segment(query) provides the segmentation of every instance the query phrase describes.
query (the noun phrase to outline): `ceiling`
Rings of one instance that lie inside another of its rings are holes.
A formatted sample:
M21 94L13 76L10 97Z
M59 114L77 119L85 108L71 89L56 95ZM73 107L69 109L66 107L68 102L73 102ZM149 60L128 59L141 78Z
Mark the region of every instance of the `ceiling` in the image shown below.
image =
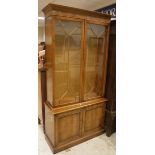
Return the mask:
M38 15L39 17L43 17L44 15L42 11L43 8L50 3L58 4L68 6L84 9L89 10L95 10L102 7L110 5L116 3L116 0L38 0ZM40 26L44 26L44 22L43 20L39 20L38 19L39 23L38 25Z

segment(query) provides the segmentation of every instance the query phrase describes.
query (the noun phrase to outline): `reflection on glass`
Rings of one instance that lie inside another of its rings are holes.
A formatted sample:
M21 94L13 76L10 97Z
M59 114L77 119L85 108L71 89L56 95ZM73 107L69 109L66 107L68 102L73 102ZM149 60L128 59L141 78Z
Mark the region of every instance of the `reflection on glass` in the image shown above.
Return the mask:
M81 23L79 22L68 21L62 20L58 20L56 21L56 25L55 44L56 42L55 49L56 47L55 56L55 93L54 100L57 104L70 103L75 102L79 102L80 82L80 63L81 43Z
M103 46L105 30L105 27L101 25L89 24L88 23L87 36L87 47L86 66L85 80L84 91L84 100L87 100L93 98L100 97L102 94L102 89L101 91L102 86L102 82L101 84L102 79L102 75L103 71L102 66L103 68L103 62L104 50Z

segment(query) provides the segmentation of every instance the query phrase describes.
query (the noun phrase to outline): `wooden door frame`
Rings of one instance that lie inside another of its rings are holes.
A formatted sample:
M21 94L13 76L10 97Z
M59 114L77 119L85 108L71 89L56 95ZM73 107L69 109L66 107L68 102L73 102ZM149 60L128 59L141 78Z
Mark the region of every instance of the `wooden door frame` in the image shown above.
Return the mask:
M107 70L108 53L108 51L109 37L110 25L108 24L103 22L103 20L98 20L98 21L90 19L85 19L84 36L84 43L85 41L84 46L85 44L84 49L84 67L83 71L84 69L83 78L83 92L82 97L84 102L84 86L86 79L85 80L86 70L86 64L87 52L88 54L87 49L87 38L86 40L87 34L88 26L86 25L91 24L101 25L105 27L105 39L103 40L103 44L104 50L103 48L105 55L104 54L103 59L102 70L103 68L102 77L101 86L102 96L96 97L89 99L86 100L88 101L94 99L100 98L104 97L105 93L106 76Z

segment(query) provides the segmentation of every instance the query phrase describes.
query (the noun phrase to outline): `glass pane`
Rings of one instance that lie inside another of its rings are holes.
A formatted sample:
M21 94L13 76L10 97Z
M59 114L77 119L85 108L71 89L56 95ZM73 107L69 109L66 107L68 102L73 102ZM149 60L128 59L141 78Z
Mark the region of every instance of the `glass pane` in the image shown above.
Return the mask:
M76 22L64 20L56 20L56 23L55 46L55 94L54 99L57 104L62 104L66 103L79 102L80 82L80 63L81 43L81 22Z
M87 47L86 66L85 80L84 91L84 100L88 100L89 99L98 97L102 96L102 81L103 65L104 47L103 49L104 44L103 43L104 41L105 27L101 25L89 24L88 23L87 36Z

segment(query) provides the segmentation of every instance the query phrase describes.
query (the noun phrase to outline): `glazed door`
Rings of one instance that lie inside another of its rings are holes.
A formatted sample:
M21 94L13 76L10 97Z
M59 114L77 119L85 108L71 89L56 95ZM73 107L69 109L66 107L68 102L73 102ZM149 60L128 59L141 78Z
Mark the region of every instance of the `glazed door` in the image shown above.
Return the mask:
M54 60L55 64L54 73L54 104L57 105L80 102L80 91L81 71L81 62L83 47L83 41L82 43L83 37L83 25L84 27L83 21L77 20L68 19L59 17L55 19L55 31L54 29L55 37L55 45L54 49L55 53Z
M85 62L84 89L84 99L85 101L91 99L99 98L103 96L103 86L105 66L104 67L105 61L106 40L106 27L103 25L90 22L88 22L86 23L85 32L86 39L85 56Z

